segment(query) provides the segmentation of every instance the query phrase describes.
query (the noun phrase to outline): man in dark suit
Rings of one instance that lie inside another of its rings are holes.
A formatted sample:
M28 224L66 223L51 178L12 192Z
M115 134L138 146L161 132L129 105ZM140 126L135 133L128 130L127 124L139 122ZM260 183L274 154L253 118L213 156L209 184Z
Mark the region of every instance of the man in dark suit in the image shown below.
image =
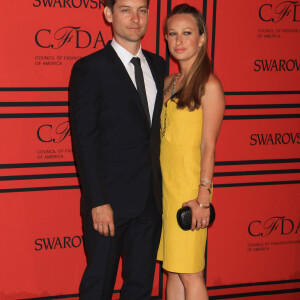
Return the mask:
M87 264L80 286L80 299L93 300L109 300L112 296L120 256L122 256L122 274L124 281L121 291L121 300L150 300L156 261L156 256L161 230L161 177L159 161L160 147L160 116L163 94L164 59L140 48L141 39L147 29L149 0L107 0L104 12L105 18L112 26L114 38L101 50L81 59L74 65L71 76L69 89L70 103L70 118L74 150L82 191L82 204L81 208Z

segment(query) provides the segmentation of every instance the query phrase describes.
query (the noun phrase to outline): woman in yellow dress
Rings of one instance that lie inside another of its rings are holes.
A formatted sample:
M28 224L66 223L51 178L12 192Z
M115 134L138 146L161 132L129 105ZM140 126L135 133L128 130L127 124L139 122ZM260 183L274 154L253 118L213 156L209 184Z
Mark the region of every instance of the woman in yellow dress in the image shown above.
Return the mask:
M160 245L157 259L163 261L163 267L168 273L166 292L167 300L195 300L209 299L203 276L203 271L205 264L205 251L207 232L207 228L209 221L209 205L211 200L213 171L214 167L215 148L224 113L225 105L224 93L220 82L211 72L210 63L207 53L207 30L202 16L198 10L186 4L182 4L175 7L167 17L165 25L165 35L170 53L179 65L180 73L172 74L165 79L165 90L164 103L161 115L161 166L163 178L163 227ZM178 226L176 216L178 209L184 206L189 206L192 210L192 230L184 231Z

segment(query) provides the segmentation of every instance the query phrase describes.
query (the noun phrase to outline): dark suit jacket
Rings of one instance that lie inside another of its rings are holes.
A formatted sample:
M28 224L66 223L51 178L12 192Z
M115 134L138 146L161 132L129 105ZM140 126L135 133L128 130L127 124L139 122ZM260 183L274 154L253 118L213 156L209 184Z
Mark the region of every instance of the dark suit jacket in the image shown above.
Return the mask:
M164 59L147 51L143 51L151 70L158 91L152 121L152 127L150 128L137 91L120 59L109 42L105 48L82 59L75 63L71 76L69 90L71 128L75 158L82 190L82 204L81 208L83 213L90 210L94 207L108 203L112 206L115 216L121 216L132 217L138 215L144 208L153 184L157 208L161 212L162 183L159 159L160 151L160 114L162 106L163 90L163 82L165 71Z

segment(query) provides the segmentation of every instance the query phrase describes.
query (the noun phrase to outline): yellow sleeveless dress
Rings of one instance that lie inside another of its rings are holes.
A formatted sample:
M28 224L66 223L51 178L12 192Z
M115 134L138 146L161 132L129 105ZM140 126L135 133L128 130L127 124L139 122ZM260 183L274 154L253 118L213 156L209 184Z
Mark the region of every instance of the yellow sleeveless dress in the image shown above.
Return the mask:
M178 210L184 202L194 199L198 196L198 192L200 181L201 157L200 149L202 130L202 109L195 110L191 112L186 109L177 109L177 98L172 98L163 107L161 115L161 151L160 158L163 181L163 224L160 244L157 259L163 262L163 268L168 271L178 273L196 273L202 271L205 265L205 252L207 233L207 229L202 229L193 231L184 231L178 226L176 215Z

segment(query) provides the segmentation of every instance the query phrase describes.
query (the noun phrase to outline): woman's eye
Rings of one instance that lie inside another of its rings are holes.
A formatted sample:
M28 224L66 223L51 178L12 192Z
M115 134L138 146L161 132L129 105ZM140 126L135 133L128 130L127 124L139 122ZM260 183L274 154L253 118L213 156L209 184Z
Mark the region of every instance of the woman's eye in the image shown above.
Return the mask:
M184 31L184 35L191 35L191 32L186 31L185 33Z
M177 34L175 32L171 32L167 35L171 36L175 36Z
M126 13L130 11L127 9L122 9L121 12Z

